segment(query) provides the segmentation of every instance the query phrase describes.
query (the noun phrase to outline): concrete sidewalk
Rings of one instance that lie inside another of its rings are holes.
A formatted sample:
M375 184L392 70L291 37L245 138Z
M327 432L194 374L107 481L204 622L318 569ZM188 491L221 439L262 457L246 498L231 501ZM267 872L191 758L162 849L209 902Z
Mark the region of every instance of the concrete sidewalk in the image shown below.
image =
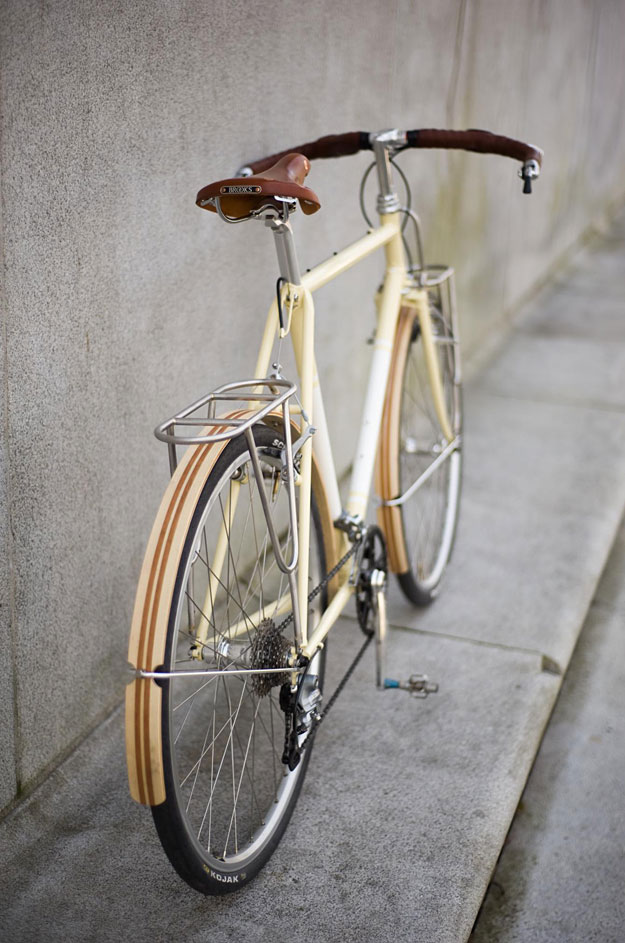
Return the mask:
M204 899L180 882L163 855L148 813L127 796L121 711L113 715L32 796L0 824L3 870L0 879L0 938L8 943L73 940L309 941L406 941L452 943L468 939L625 508L625 319L625 220L623 216L611 235L580 253L574 267L540 295L487 368L468 384L465 486L457 546L442 595L430 610L415 613L392 587L389 594L389 674L422 671L440 682L440 694L421 702L399 692L378 693L373 686L373 657L370 650L319 733L307 781L287 834L268 866L248 889L224 899ZM333 667L327 690L339 678L351 646L362 636L353 619L345 618L332 641Z

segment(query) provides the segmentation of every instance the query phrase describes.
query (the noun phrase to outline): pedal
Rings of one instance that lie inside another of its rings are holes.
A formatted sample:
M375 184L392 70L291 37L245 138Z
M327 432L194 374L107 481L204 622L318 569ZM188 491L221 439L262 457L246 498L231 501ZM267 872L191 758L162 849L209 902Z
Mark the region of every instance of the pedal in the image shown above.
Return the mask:
M430 681L426 675L413 674L407 681L401 681L385 678L383 687L386 689L399 689L408 691L414 697L425 698L430 694L438 692L439 686L437 682Z

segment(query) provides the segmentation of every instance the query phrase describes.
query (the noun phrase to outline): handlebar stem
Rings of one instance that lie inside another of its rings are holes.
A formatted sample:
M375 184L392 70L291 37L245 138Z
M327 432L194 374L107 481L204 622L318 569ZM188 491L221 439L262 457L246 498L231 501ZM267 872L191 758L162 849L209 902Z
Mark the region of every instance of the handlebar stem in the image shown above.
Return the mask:
M395 150L406 143L406 134L396 129L370 134L370 142L375 155L379 187L379 192L377 200L377 209L379 214L383 215L397 212L400 208L400 202L392 181L391 157Z

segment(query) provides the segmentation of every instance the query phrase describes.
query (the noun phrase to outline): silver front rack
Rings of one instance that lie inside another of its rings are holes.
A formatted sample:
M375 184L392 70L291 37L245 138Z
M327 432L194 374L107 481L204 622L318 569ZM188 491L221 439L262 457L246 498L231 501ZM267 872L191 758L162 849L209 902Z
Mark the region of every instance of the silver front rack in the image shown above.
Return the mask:
M156 438L168 444L171 474L175 471L177 464L176 446L206 444L227 440L243 434L273 411L282 406L296 392L296 385L282 377L268 377L232 382L221 386L189 405L156 427L154 431ZM217 416L218 407L228 409L228 415Z
M454 273L453 267L442 264L430 264L426 265L416 265L410 267L410 274L421 287L430 288L442 285L444 283L452 280Z

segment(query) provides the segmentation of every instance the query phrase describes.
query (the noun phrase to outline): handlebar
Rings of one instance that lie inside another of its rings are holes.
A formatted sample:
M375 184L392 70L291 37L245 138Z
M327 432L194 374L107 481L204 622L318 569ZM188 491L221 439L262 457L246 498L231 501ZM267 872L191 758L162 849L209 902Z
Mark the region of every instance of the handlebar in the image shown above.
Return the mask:
M327 136L250 162L245 169L248 173L259 173L265 171L283 157L294 152L303 154L310 160L351 155L363 150L373 150L376 141L381 140L394 152L409 148L428 148L457 149L498 155L519 160L524 164L519 173L524 182L524 193L531 193L531 180L539 176L543 155L542 150L524 142L484 130L470 129L463 131L436 129L418 129L404 132L400 131L378 133L354 132Z
M318 139L247 163L246 167L250 169L254 174L263 172L276 163L283 157L292 153L299 153L311 160L352 155L362 150L371 150L373 146L368 132L350 132L337 135L329 135Z

